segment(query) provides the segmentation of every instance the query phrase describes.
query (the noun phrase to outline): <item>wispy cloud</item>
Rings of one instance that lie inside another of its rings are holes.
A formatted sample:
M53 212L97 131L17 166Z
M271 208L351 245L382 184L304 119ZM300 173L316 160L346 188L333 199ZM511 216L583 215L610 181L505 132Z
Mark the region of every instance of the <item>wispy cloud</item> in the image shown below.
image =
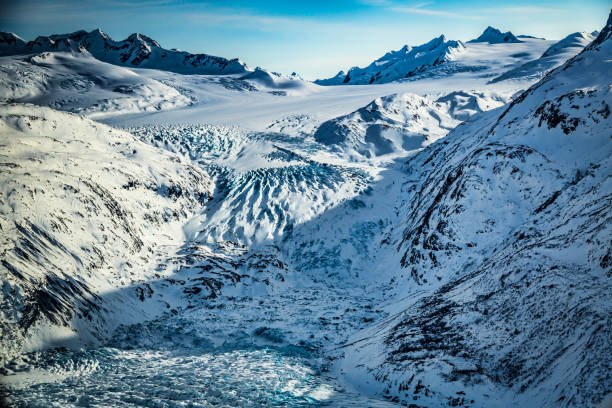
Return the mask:
M395 5L390 7L389 6L389 10L402 13L423 15L443 17L447 18L467 20L479 20L483 18L481 16L464 14L451 11L440 10L429 7L432 3L428 3L421 3L410 6Z
M336 30L358 31L360 32L384 28L384 24L373 22L365 27L359 22L337 18L332 18L292 16L260 14L247 9L230 10L228 9L211 9L210 11L192 12L186 14L184 18L190 22L196 24L205 24L209 26L219 26L260 31L297 31L305 33L309 31L332 31Z
M301 18L272 16L268 15L247 13L243 12L239 13L227 13L215 11L216 12L199 12L191 13L185 17L190 21L211 24L227 24L248 25L282 27L298 24L303 24L309 22L309 20Z
M541 14L562 13L566 10L559 8L552 7L534 6L504 6L500 7L486 8L480 11L484 13L497 14L517 14L528 15Z
M381 7L385 7L393 5L393 2L389 0L358 0L359 3L370 6Z
M495 15L529 16L547 14L557 14L565 12L562 8L531 5L490 7L473 9L471 13L462 13L446 8L442 9L436 6L435 2L423 2L406 5L405 3L392 0L359 0L360 3L370 6L375 7L394 12L419 15L431 16L435 16L444 18L466 20L483 20Z
M160 24L181 22L197 26L221 27L257 31L273 31L282 30L291 31L301 29L328 29L333 27L349 29L358 26L337 19L333 20L296 16L270 15L256 12L247 8L226 8L203 3L193 5L177 0L150 0L134 3L124 0L93 0L88 3L80 3L73 0L59 0L55 2L37 4L37 0L26 0L22 3L17 3L4 15L0 17L0 21L16 19L28 15L29 23L48 24L60 22L72 22L97 20L101 21L116 20L123 20L138 16L141 20L158 18L161 14L165 17ZM32 14L28 11L34 7L39 12Z
M442 10L432 7L433 3L431 2L423 2L410 5L390 0L359 0L359 2L366 5L383 9L392 12L399 13L433 16L447 18L467 20L479 20L483 18L479 16L464 14L448 10Z

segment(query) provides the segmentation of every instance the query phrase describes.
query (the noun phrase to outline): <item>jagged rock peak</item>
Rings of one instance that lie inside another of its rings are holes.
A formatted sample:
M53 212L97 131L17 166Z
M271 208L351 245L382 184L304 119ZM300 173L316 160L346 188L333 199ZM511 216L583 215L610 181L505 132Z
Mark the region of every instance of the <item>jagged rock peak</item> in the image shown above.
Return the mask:
M15 34L10 32L0 32L0 44L3 45L10 45L17 46L15 45L25 46L25 41Z
M134 42L143 42L147 44L148 45L156 47L161 47L161 45L154 40L147 36L139 33L132 33L127 39L127 41Z
M503 33L500 30L490 26L488 26L481 35L477 38L470 41L470 43L481 42L487 42L491 44L504 43L518 43L522 42L510 31Z
M590 49L595 47L601 44L612 36L612 9L608 17L605 27L603 27L596 39L586 48Z

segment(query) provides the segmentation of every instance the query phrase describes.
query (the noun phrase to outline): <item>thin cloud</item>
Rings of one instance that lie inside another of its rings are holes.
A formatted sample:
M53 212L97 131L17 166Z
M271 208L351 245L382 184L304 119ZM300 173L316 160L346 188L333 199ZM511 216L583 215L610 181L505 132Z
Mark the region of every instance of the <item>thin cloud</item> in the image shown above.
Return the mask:
M358 2L364 5L378 7L387 7L392 5L393 4L391 1L387 0L358 0Z
M482 11L486 13L505 14L543 14L558 13L562 13L566 10L551 7L533 6L509 6L511 7L503 6L505 7L500 7L483 9Z
M236 28L260 31L284 31L286 30L307 32L307 30L329 31L346 30L363 32L364 29L363 24L357 22L333 20L317 18L311 18L287 16L277 16L262 14L256 14L248 12L237 12L211 11L209 12L192 12L184 17L192 23L197 24L204 23L208 25L223 26L225 27L230 26ZM366 30L382 28L378 25L372 24L365 28Z
M434 9L430 7L434 2L423 2L410 5L411 6L404 5L395 1L387 0L359 0L359 3L375 7L379 7L389 12L434 16L448 18L468 20L478 20L482 18L480 16L463 14L450 11L445 11Z
M457 19L470 20L480 20L483 18L481 16L469 15L446 11L436 10L430 8L426 8L427 4L428 5L432 3L422 3L411 7L403 6L394 6L389 8L389 10L402 13L424 15L434 16Z
M199 12L197 13L192 13L186 16L189 20L196 22L205 22L209 24L224 24L228 23L262 25L278 27L292 25L297 23L302 24L307 21L306 19L287 17L280 17L256 14L240 13L231 13Z

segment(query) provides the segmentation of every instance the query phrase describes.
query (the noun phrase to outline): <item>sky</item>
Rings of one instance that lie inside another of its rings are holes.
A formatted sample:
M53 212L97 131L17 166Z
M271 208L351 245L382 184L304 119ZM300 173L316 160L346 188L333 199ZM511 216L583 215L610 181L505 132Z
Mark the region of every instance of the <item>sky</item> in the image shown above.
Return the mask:
M448 39L465 41L475 38L489 25L518 35L523 34L558 40L573 32L598 30L605 24L611 5L609 0L537 1L452 0L426 1L375 0L312 0L308 1L274 0L249 1L245 0L208 2L191 0L145 0L141 1L119 0L0 0L0 31L12 31L27 41L39 36L100 28L117 41L136 31L153 38L166 48L176 48L194 53L204 53L230 58L238 57L252 68L257 66L287 74L295 72L310 80L332 76L353 66L365 66L388 51L401 48L404 44L419 45L443 33Z

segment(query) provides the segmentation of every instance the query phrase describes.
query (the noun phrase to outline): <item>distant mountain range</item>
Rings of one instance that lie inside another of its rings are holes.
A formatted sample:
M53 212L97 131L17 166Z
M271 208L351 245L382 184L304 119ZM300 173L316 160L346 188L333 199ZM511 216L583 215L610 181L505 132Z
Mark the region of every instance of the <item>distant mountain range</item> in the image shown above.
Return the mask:
M353 67L345 75L342 71L332 78L314 81L321 85L352 84L362 84L385 83L415 75L431 67L439 65L452 60L466 48L461 41L448 40L442 35L420 46L412 47L406 45L399 50L389 52L369 65L365 68Z
M164 49L154 40L144 35L135 33L122 41L115 41L99 29L88 32L83 30L68 34L41 36L32 41L26 42L13 33L0 33L0 55L10 55L56 51L88 52L97 59L109 63L120 66L158 69L183 74L237 74L249 71L245 63L236 58L230 59L204 54L192 54L184 51Z
M597 33L574 33L553 45L540 57L530 48L531 56L525 52L529 45L537 43L544 39L524 35L516 36L510 31L503 33L498 29L488 26L479 37L466 43L448 39L442 35L424 44L414 47L407 45L396 51L390 51L364 68L354 67L346 71L341 71L333 77L314 81L317 85L361 85L387 83L402 80L413 80L431 76L441 76L470 71L488 71L482 74L493 77L492 82L510 79L528 78L536 79L578 53ZM272 84L279 75L262 70L253 70L237 58L230 59L204 54L195 54L174 49L165 49L156 41L142 34L136 33L121 41L115 41L99 29L89 32L82 30L67 34L40 36L28 43L13 33L0 32L0 56L24 55L59 51L88 54L100 61L123 67L148 68L183 74L197 74L220 75L244 74L246 79L253 79L264 84ZM475 47L498 46L500 55L487 54L486 58L473 58ZM289 80L287 87L297 86L297 82ZM509 47L517 47L516 51L504 47L504 43ZM292 75L290 79L299 79L297 75ZM511 58L502 62L509 54Z
M498 29L488 26L479 37L466 43L446 39L443 35L419 46L413 47L406 45L399 50L389 52L364 68L354 67L347 72L341 71L333 77L314 81L318 85L360 85L419 79L425 77L447 75L469 71L489 71L482 74L492 76L494 82L510 79L538 79L551 69L561 64L581 51L598 33L574 33L549 47L539 58L534 55L529 56L525 51L530 48L530 44L539 43L545 39L526 35L515 36L511 31L503 33ZM500 45L499 54L489 54L474 58L481 48L490 45L495 46ZM506 63L499 64L496 69L492 69L496 60L501 63L501 58L510 57ZM514 50L506 47L517 47Z

